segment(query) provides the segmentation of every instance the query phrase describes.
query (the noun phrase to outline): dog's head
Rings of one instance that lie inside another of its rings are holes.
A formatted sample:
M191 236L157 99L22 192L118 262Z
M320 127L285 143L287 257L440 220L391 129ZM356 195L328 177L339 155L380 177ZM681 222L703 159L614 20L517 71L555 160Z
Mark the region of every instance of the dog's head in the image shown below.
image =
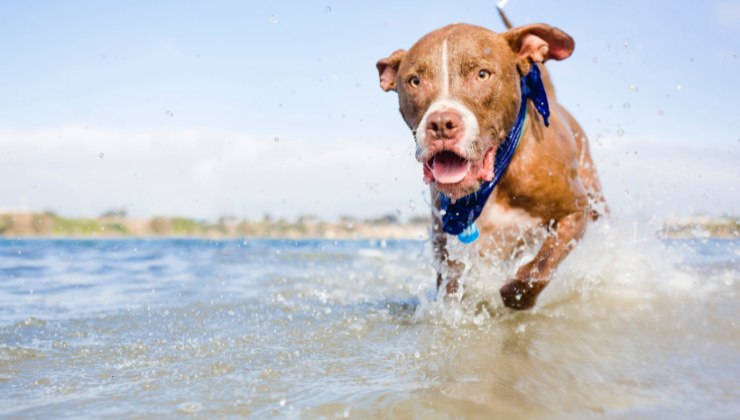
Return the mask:
M377 62L381 88L386 91L394 90L399 94L400 112L414 134L417 146L416 159L423 164L424 180L454 200L479 189L482 182L493 179L493 167L496 149L514 123L521 103L520 78L530 70L532 61L540 63L552 58L559 60L569 57L574 47L574 39L560 30L545 24L534 24L512 29L504 33L498 34L484 28L465 24L454 24L428 34L407 51L399 50Z

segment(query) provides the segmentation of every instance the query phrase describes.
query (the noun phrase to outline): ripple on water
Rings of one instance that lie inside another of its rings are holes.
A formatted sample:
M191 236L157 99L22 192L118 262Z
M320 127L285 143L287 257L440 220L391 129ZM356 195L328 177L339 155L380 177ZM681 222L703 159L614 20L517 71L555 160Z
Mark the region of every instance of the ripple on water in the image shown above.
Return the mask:
M0 329L0 414L30 417L104 415L120 416L169 415L284 417L516 417L664 415L717 416L740 411L736 380L740 373L736 360L739 349L737 244L686 242L663 244L623 233L629 230L596 224L562 266L534 311L512 312L501 306L497 290L511 266L489 261L468 272L463 284L467 295L460 303L436 300L429 251L416 241L385 244L365 241L153 241L61 242L0 244L0 268L21 264L9 249L28 248L45 267L41 278L25 272L0 285L0 301L12 309ZM35 289L33 295L15 293L19 287Z

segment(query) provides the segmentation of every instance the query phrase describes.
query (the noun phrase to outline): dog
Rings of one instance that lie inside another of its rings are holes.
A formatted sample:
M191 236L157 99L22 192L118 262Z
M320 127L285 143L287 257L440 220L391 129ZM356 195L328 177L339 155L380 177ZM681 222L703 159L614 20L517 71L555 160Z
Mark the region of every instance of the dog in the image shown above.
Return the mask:
M442 288L447 297L455 295L464 264L451 258L447 249L449 231L462 229L483 239L474 244L482 255L506 248L510 258L522 244L522 236L511 232L545 231L545 236L535 257L521 266L499 291L504 304L512 309L521 310L532 308L558 266L583 235L588 223L607 213L607 207L589 150L586 134L571 114L557 102L553 85L544 64L549 60L563 60L571 55L575 46L573 38L561 30L543 23L513 27L499 9L508 30L502 33L467 24L452 24L425 35L408 50L399 49L376 63L382 90L397 92L401 116L412 132L416 145L416 158L423 166L423 179L429 185L433 199L431 238L437 265L437 288ZM513 153L507 165L497 166L499 159L507 150ZM457 205L464 207L451 216L450 209ZM447 224L456 223L461 226L450 228ZM531 90L543 92L532 96ZM469 241L460 234L460 241Z

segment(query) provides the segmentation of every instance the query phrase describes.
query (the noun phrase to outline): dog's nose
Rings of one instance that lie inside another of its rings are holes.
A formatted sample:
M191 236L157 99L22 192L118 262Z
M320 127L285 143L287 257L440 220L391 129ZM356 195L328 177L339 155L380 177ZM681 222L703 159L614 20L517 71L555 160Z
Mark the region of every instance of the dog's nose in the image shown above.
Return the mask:
M459 138L463 127L462 117L459 113L453 110L446 110L442 111L436 111L429 115L427 121L426 130L428 135L436 139L444 139L455 140Z

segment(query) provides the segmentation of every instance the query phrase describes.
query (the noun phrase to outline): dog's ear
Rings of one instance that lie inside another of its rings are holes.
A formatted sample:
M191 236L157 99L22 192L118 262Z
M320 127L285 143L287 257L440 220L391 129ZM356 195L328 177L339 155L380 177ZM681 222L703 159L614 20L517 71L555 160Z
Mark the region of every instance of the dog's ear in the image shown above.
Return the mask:
M573 52L575 45L573 38L559 29L546 24L538 23L514 28L502 34L516 54L520 59L527 58L531 58L533 62L542 63L549 59L562 60L569 57Z
M396 80L399 67L402 59L406 55L406 50L399 49L392 53L389 57L380 60L375 64L379 74L380 86L386 92L390 90L396 91L397 85Z

